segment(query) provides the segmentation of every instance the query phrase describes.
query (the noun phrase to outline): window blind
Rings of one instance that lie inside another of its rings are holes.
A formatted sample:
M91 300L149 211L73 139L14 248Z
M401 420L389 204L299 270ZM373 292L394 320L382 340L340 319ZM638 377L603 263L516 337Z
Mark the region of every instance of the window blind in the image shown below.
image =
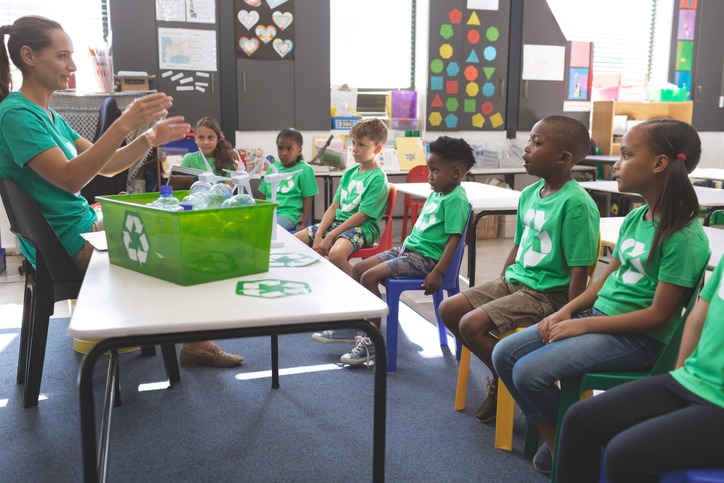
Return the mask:
M0 25L12 24L17 18L27 15L40 15L59 22L63 28L70 36L74 47L74 60L77 65L76 82L78 90L85 91L99 91L94 68L89 52L89 46L95 47L103 44L107 38L109 30L108 5L108 0L73 0L69 2L63 2L56 0L5 0L0 7ZM19 72L12 65L13 88L17 90L21 86L22 78Z

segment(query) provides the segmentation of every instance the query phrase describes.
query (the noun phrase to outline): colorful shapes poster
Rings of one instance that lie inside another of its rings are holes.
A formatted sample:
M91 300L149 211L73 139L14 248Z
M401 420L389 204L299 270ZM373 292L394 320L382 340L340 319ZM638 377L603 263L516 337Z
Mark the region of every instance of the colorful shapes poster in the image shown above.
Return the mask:
M430 2L428 98L426 128L430 130L501 130L505 128L505 94L499 88L507 71L507 42L509 26L510 0L495 0L461 1L456 2Z
M237 18L235 31L237 52L243 57L260 60L294 60L294 35L295 31L294 18L294 0L235 0L235 9Z

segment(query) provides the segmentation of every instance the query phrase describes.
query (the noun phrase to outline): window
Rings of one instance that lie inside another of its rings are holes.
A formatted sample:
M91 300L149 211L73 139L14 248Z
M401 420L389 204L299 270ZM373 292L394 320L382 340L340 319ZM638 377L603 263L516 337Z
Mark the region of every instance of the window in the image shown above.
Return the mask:
M415 0L330 0L330 85L340 85L345 84L358 89L358 110L363 113L374 115L384 114L384 94L391 89L407 89L414 88L414 72Z
M40 15L59 22L72 39L75 53L74 60L77 65L76 84L78 91L95 92L100 90L92 60L89 51L89 47L105 46L105 41L108 34L109 25L108 14L108 0L74 0L70 3L53 0L6 0L0 10L0 25L12 24L17 18L27 15ZM13 82L15 91L20 87L22 79L21 75L11 63Z
M584 9L579 0L548 0L549 5L567 39L572 40L590 41L594 43L593 75L609 73L646 73L651 80L655 53L655 33L657 0L611 0L592 2L587 2ZM668 58L668 44L663 47Z

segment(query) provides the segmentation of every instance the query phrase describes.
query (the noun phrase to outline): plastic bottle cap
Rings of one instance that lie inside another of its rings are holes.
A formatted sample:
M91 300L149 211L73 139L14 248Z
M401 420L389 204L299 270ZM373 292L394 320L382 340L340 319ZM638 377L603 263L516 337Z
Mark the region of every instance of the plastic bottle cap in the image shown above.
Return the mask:
M183 202L178 206L181 206L184 211L189 211L193 210L193 206L191 203Z
M160 195L163 196L172 196L173 192L173 187L169 185L162 185L160 188Z

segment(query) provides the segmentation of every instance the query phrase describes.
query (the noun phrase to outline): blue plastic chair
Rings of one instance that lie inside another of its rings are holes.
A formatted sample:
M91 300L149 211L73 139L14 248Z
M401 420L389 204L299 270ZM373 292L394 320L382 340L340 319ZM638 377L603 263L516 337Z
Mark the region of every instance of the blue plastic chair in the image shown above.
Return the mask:
M421 278L409 279L401 279L387 278L381 283L386 289L386 295L389 312L387 316L387 338L388 372L395 372L397 359L397 343L399 323L398 319L400 295L405 291L412 290L421 290L421 285L425 280ZM436 320L439 333L440 346L448 346L446 327L440 319L438 312L438 308L443 299L443 290L446 290L449 296L459 293L459 275L465 244L465 239L469 223L472 206L470 206L467 221L454 255L447 270L443 276L441 287L433 296ZM460 354L460 342L457 342L457 349L456 354Z
M663 474L660 479L660 483L724 483L724 468L720 469L695 469L674 471Z

